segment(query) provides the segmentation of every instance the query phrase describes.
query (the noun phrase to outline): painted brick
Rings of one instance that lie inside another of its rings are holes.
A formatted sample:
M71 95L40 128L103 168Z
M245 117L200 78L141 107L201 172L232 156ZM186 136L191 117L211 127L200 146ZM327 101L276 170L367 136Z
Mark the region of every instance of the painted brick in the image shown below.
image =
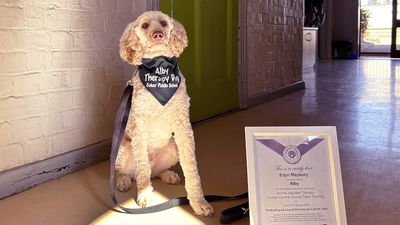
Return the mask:
M114 26L114 30L110 29L102 35L104 35L104 37L103 42L98 44L102 44L99 46L104 46L105 48L118 49L119 49L119 43L120 35L120 31L124 29L126 27L119 27L121 28L115 27Z
M0 74L24 72L27 70L27 54L22 52L14 52L12 53L0 53Z
M64 69L73 68L80 68L91 67L95 66L95 51L57 51L51 53L52 57L52 61L51 64L52 68Z
M107 14L106 17L106 31L110 32L110 33L115 35L116 33L119 34L116 36L119 36L123 33L117 33L118 32L123 31L123 27L125 27L128 23L132 21L132 17L130 16L125 16L130 18L129 20L128 18L122 19L123 15L118 15L118 17L117 17L112 14ZM125 22L122 22L123 21Z
M71 128L76 129L77 129L89 126L88 125L86 118L85 111L85 107L79 107L81 108L76 108L72 110L70 110L68 116L70 117L70 121ZM85 126L82 126L83 125Z
M24 16L23 18L24 13L23 8L17 7L19 8L8 7L0 5L0 27L8 28L9 27L20 27L24 26Z
M115 3L115 1L103 0L101 0L101 4L102 8L107 9L107 11L114 14L117 10L118 8L118 4Z
M87 70L82 70L78 71L69 71L68 73L72 80L72 86L73 88L82 87L94 86L95 82L94 73L90 72L92 70L85 71Z
M90 13L82 11L71 11L69 17L70 15L70 21L69 28L73 29L74 30L104 30L105 25L104 16L104 15L99 12L95 13Z
M13 135L16 139L17 140L24 140L31 139L39 137L43 135L43 126L42 121L40 117L30 117L32 118L28 118L19 120L11 121L12 127L12 131Z
M51 91L64 90L68 89L72 87L72 77L69 73L62 71L58 72L45 72L40 74L39 79L40 85L40 89L42 92L47 91Z
M9 168L14 166L15 165L20 165L25 162L24 161L24 149L22 144L20 143L17 143L5 146L4 146L0 148L0 159L5 159L7 160L2 160L0 164L0 171L2 171Z
M64 134L62 133L58 133L60 134L57 134L49 136L49 151L54 155L63 153L64 150L65 152L64 144L63 146L64 138Z
M111 85L110 90L110 97L111 101L116 101L117 103L119 99L120 99L124 89L125 85L126 84L120 84L116 85Z
M28 158L30 160L37 161L42 159L48 154L49 148L49 138L47 137L39 137L37 138L36 138L25 141L22 143L25 151L24 156L24 158Z
M50 0L30 0L32 1L32 5L49 10L63 9L67 9L69 5L69 0L56 0L58 1Z
M95 56L96 52L94 51L73 51L75 52L71 52L71 57L70 64L71 68L89 68L95 66Z
M27 49L45 49L49 47L50 45L50 38L47 31L42 30L15 30L14 33L16 41L17 48L20 49L26 50Z
M47 95L43 94L27 96L23 98L24 102L24 105L26 112L27 115L36 115L45 113L50 111L49 103L49 99L48 95L51 95L51 93Z
M62 49L66 50L74 48L73 47L73 36L70 32L66 31L53 31L50 36L51 38L51 48L56 50L60 50Z
M28 6L24 7L24 15L25 25L30 28L45 28L44 23L45 25L45 20L46 10L33 5L26 5Z
M106 81L111 84L118 83L123 83L125 81L123 75L123 69L122 65L120 66L114 66L106 67L105 72Z
M0 30L0 52L7 52L15 49L15 42L13 36L13 32L10 30Z
M5 96L9 96L12 92L12 80L8 78L4 78L0 77L0 98L1 98Z
M69 27L73 29L93 29L91 22L91 17L90 13L86 12L74 11L76 12L70 12L70 22Z
M24 105L24 99L22 98L9 97L7 98L1 99L0 110L0 121L11 120L17 118L23 117L26 113L26 109Z
M132 6L133 11L133 15L139 15L143 12L147 10L146 9L150 7L152 5L148 5L147 6L146 1L132 1L133 7Z
M130 0L109 1L108 0L3 0L0 3L0 134L0 171L67 152L111 137L113 122L119 99L125 82L132 77L133 67L120 60L118 43L125 26L146 9L148 1ZM4 154L4 149L9 150Z
M71 0L70 4L70 8L72 9L85 10L96 10L100 8L100 0Z
M16 76L13 79L13 88L12 92L13 96L20 96L32 94L38 94L39 92L39 86L38 73L30 73L32 74L27 74Z
M62 116L60 112L51 112L45 116L41 117L44 129L43 131L46 136L64 132L63 131L63 125Z
M80 89L73 92L73 106L84 106L91 103L94 99L95 94L95 90L91 88L87 88L83 89Z
M70 53L66 51L53 51L55 52L51 52L51 68L54 69L65 69L70 67L70 63L71 57Z
M4 123L0 123L0 146L5 146L13 143L15 140L10 131L12 130L12 124L11 124L8 122L2 122Z
M123 79L125 82L131 79L132 79L133 74L135 70L135 67L129 64L123 64L123 71L124 79Z
M100 119L96 124L95 122L95 134L98 139L102 140L108 137L112 136L112 134L113 130L109 128L112 127L113 127L114 119L114 118L109 119L105 118L104 119Z
M0 3L1 6L4 6L16 8L24 8L26 6L26 2L22 0L2 0Z
M94 85L100 84L104 83L105 77L105 67L97 67L99 68L94 68L88 69L87 74L88 75L93 76L95 80L94 83Z
M28 53L28 70L31 71L36 71L45 70L47 67L49 63L47 59L48 57L48 53L44 51L33 51Z
M86 107L85 112L85 116L91 125L94 125L96 121L97 118L104 118L105 114L105 111L104 104L99 102L92 102L90 105L90 107Z
M110 100L109 90L109 86L107 85L97 85L95 89L95 101L98 102L105 103Z
M108 109L105 113L105 116L107 120L114 121L115 119L116 113L117 107L118 109L119 103L116 101L110 101L105 104L105 108ZM111 126L112 128L112 125Z
M62 91L60 92L55 92L50 95L49 96L49 107L51 111L62 111L67 110L72 108L72 101L73 91Z
M133 1L127 0L118 0L118 13L124 15L132 15L133 11L133 6L132 8Z
M93 48L95 47L95 43L97 39L95 34L94 31L76 31L72 33L73 37L73 47L76 49L86 49Z
M125 28L124 27L120 25L122 27L120 28L116 28L115 32L111 32L105 28L106 27L108 22L106 22L105 25L104 30L101 30L93 31L94 38L93 41L94 48L101 49L119 49L119 45L120 31ZM119 21L120 24L123 22Z
M94 29L98 31L105 31L105 26L106 22L105 21L105 15L101 12L95 12L97 13L92 13L90 18L91 26L92 26L91 29Z
M74 120L74 116L76 116L79 111L79 109L71 109L73 110L69 110L61 112L61 120L63 124L63 129L73 128L74 126L73 122ZM80 125L78 124L77 124L78 126Z
M44 16L44 24L46 28L54 30L60 30L67 31L69 28L69 12L66 10L47 10L45 15Z
M64 133L62 142L63 144L63 148L68 149L77 149L85 146L89 143L90 145L90 140L92 136L93 130L90 129L86 127L84 128L78 129L70 131Z
M280 88L301 80L302 44L302 27L303 1L298 0L288 1L279 0L267 1L249 0L247 11L247 36L248 44L247 48L248 64L248 80L247 93L248 97L255 97Z
M112 65L119 64L120 62L119 52L115 50L103 50L96 52L95 59L95 63L99 65Z

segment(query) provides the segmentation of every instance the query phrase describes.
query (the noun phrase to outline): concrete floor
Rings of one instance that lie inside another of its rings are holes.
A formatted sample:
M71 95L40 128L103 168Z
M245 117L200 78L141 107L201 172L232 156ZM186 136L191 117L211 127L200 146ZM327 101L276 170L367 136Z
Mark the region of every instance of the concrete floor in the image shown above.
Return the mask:
M391 225L400 224L400 68L400 61L384 59L374 60L365 59L359 60L319 62L314 72L305 74L306 89L254 107L194 127L199 168L205 194L237 194L247 191L244 131L244 126L305 125L332 125L337 126L348 225ZM186 207L173 209L151 215L124 215L109 210L112 206L109 196L108 183L109 162L104 162L62 178L45 183L19 194L0 201L0 224L10 225L19 224L61 225L66 224L183 224L219 224L217 216L208 218L194 216L190 208ZM168 198L185 195L183 185L170 186L155 180L154 184L159 201ZM243 201L212 203L217 215L222 209ZM122 200L129 200L129 194L122 194L118 196ZM233 224L249 224L248 219L243 219ZM135 206L135 202L127 201L127 205Z

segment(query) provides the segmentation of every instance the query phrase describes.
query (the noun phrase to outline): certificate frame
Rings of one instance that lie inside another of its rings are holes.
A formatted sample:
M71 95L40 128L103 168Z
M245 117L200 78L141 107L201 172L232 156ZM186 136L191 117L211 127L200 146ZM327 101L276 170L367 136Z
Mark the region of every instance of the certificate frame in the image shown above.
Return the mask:
M331 202L333 212L330 212L335 221L336 225L347 225L345 206L339 154L336 127L332 126L309 126L305 127L245 127L247 166L248 184L250 215L250 225L272 225L277 223L266 222L261 218L261 214L266 214L261 211L260 206L260 200L265 201L264 205L276 203L271 200L266 200L260 193L260 189L266 190L258 182L261 172L259 166L257 151L261 151L255 147L256 143L259 139L274 137L279 137L316 136L323 136L327 147L327 157L326 162L328 165L331 192L330 193ZM291 223L286 223L287 224L296 224L296 220ZM284 223L278 223L279 224L286 224Z

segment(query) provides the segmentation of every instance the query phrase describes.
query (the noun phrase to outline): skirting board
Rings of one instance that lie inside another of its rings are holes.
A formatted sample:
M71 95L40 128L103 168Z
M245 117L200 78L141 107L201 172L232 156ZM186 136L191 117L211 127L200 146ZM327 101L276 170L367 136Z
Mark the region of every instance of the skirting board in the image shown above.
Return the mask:
M249 107L257 105L285 95L289 94L298 90L305 89L305 82L303 81L299 81L297 82L292 84L276 90L263 94L259 96L249 98L247 101L247 107Z
M16 194L44 182L61 177L65 175L90 166L96 163L107 160L109 159L111 146L111 139L98 143L56 156L51 158L25 165L1 172L0 173L0 199Z

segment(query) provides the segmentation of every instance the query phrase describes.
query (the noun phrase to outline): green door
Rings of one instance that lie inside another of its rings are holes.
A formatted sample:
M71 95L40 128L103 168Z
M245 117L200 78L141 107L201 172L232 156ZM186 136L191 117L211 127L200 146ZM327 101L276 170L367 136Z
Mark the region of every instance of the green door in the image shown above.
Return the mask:
M238 70L237 66L238 56L238 0L172 0L172 10L170 0L160 0L160 9L165 13L171 15L172 11L173 17L182 23L186 29L189 41L189 45L178 60L180 68L186 79L189 95L191 98L191 121L196 122L228 111L238 107L238 86L237 82L238 74Z

